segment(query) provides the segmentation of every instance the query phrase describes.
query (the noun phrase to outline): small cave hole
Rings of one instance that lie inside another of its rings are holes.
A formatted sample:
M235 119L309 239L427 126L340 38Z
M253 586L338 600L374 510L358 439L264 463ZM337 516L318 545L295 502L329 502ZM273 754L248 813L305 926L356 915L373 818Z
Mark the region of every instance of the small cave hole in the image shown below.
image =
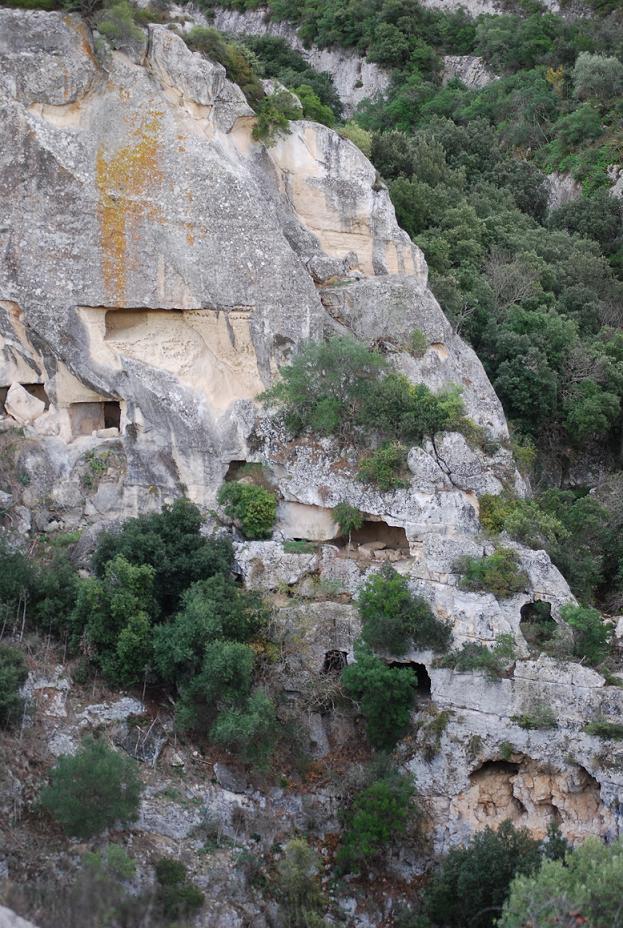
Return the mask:
M411 661L407 662L394 661L389 664L390 667L399 669L403 668L411 670L414 674L416 679L415 688L418 697L431 699L431 678L425 665L421 663Z
M478 768L470 774L470 780L476 780L492 776L514 776L519 772L520 764L503 760L487 760Z
M380 560L388 559L389 552L398 552L406 555L410 551L409 542L404 528L400 526L391 526L382 520L366 519L360 528L352 532L350 540L351 549L360 549L368 555ZM346 547L348 543L348 536L342 536L337 543L342 547Z
M520 630L528 644L533 647L539 647L552 638L557 628L557 624L551 614L551 603L539 600L525 603L521 608Z
M233 460L229 462L227 471L225 475L224 480L229 482L238 480L243 474L243 470L247 463L245 460Z
M341 650L333 649L326 652L324 657L323 670L324 673L328 673L339 674L347 664L347 652Z
M100 401L98 402L80 402L72 403L69 408L69 414L72 436L76 437L90 435L94 431L106 428L120 428L121 414L120 401Z

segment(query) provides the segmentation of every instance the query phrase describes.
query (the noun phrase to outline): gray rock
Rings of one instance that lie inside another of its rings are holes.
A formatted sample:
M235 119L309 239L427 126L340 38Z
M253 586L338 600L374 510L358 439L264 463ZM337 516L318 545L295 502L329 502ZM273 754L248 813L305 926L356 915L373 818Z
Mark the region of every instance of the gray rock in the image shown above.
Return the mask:
M462 56L445 56L442 80L443 85L453 78L458 78L468 89L473 90L482 89L499 78L487 67L482 57L468 55Z
M241 794L247 792L249 788L247 779L241 771L235 770L230 766L220 762L214 763L214 773L217 781L222 788L231 792Z
M546 177L548 193L548 209L551 211L576 200L580 198L582 194L582 185L577 181L568 173L553 172Z

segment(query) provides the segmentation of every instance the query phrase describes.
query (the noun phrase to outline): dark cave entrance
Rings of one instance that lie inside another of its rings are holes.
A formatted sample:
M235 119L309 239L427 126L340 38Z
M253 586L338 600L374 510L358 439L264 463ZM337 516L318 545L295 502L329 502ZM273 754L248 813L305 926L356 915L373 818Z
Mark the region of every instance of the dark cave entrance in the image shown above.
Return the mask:
M533 647L539 647L552 638L557 628L557 624L551 614L551 603L539 600L525 603L521 608L520 630L528 644Z
M347 652L341 650L333 649L326 652L322 669L323 673L340 674L343 669L347 666Z
M88 436L94 431L107 428L120 428L121 416L121 407L119 401L101 401L97 402L82 402L72 403L69 408L69 414L71 429L73 437Z
M415 678L414 685L417 695L422 698L430 699L432 683L428 670L424 664L412 661L406 662L394 661L389 663L390 668L404 668L412 671Z

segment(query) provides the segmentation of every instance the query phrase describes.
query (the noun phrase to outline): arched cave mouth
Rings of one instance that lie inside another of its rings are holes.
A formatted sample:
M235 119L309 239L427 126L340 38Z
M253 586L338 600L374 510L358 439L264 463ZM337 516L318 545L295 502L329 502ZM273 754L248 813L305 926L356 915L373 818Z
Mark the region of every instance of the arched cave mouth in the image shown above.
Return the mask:
M520 630L529 646L539 647L552 638L557 628L557 624L551 613L551 603L540 600L536 600L524 604L521 608Z
M389 663L390 668L404 669L408 669L412 671L415 677L414 687L418 696L422 698L431 699L431 692L432 682L426 666L421 663L412 661L406 662L394 661Z
M322 671L323 673L332 674L340 674L343 669L347 666L347 652L339 649L330 649L325 654Z
M392 526L381 519L364 518L362 526L351 533L350 542L351 549L356 549L364 546L368 548L367 553L372 557L379 551L379 559L383 559L382 551L396 551L408 555L410 548L408 539L404 528L400 526ZM343 548L348 545L349 540L347 534L336 539L336 543Z

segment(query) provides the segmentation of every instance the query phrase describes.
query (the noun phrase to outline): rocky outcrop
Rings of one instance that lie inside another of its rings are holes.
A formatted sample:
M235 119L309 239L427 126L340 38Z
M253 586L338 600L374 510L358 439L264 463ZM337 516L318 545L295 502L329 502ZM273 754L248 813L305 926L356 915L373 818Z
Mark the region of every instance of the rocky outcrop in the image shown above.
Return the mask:
M499 78L487 66L481 57L469 55L463 56L445 56L443 60L443 66L442 83L447 84L452 78L458 78L469 90L480 90Z
M485 14L503 14L508 12L508 3L504 0L421 0L422 6L433 9L449 12L459 10L463 10L471 16L476 17ZM540 0L541 5L546 12L561 13L559 0Z
M548 209L551 211L576 200L582 195L582 186L568 173L553 172L546 177L548 204Z
M387 90L390 82L390 75L376 64L352 51L338 47L330 48L321 48L313 45L305 46L299 37L294 25L285 21L270 20L267 9L259 9L242 12L216 8L214 15L214 26L221 31L234 34L267 35L281 38L304 58L314 70L329 73L333 79L336 91L342 103L344 115L349 116L362 100L373 98Z

